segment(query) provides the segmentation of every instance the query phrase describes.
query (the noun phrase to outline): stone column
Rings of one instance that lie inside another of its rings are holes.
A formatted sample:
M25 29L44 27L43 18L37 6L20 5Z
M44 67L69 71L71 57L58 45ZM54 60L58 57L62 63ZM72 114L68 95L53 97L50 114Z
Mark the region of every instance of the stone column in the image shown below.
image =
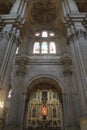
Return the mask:
M75 0L66 0L69 7L70 13L78 13L79 11L77 6Z
M12 15L17 14L23 16L24 16L25 9L27 4L27 1L25 0L16 0L11 9L10 14L14 14Z
M63 75L64 73L64 78L65 88L66 86L65 91L65 93L63 93L63 100L64 116L64 126L65 130L80 130L80 126L78 121L79 117L77 110L76 97L73 83L72 66L71 67L72 63L71 58L66 52L62 58L62 60L64 68Z
M80 130L79 119L79 117L78 113L75 112L77 112L76 108L77 110L77 104L74 102L76 102L76 98L75 93L70 93L72 92L68 93L63 93L63 97L64 111L64 126L65 130Z
M16 0L12 7L12 8L10 12L11 13L15 14L19 12L18 11L20 7L23 0Z
M69 39L68 43L70 43L70 48L72 57L73 69L73 76L75 81L76 87L78 94L78 98L80 113L80 119L78 120L82 120L79 122L83 122L81 124L81 128L82 130L87 127L86 124L83 128L84 120L84 119L87 120L87 90L86 92L87 88L87 77L85 71L83 59L80 48L79 43L80 45L81 40L78 36L79 32L82 32L80 31L84 32L83 29L83 25L82 27L81 23L77 22L77 25L76 22L75 24L76 20L74 21L73 22L71 18L71 23L73 24L69 25L69 23L66 19L67 26L68 24L67 28ZM82 41L82 43L84 42L86 41ZM77 27L80 26L79 28Z
M63 0L62 3L63 8L63 12L66 17L67 13L68 15L70 11L67 3L66 0Z
M24 89L24 83L26 71L26 65L28 61L28 58L27 57L23 55L24 56L21 56L17 57L15 62L17 63L17 70L16 68L14 73L13 71L12 77L12 81L11 79L13 91L12 93L14 94L12 94L11 103L9 110L8 116L7 123L4 130L23 130L23 125L24 121L23 123L24 111L24 106L25 102L24 97L24 95L25 97L24 92L25 87ZM15 73L16 71L16 75Z
M78 93L78 97L79 101L78 99L80 110L80 118L81 130L86 130L87 128L87 123L86 125L87 119L87 103L86 98L87 100L86 93L86 87L87 85L86 78L85 76L83 63L80 50L78 40L75 35L71 38L70 43L71 50L73 62L74 72L74 76L77 86L76 84ZM85 120L85 124L84 122Z

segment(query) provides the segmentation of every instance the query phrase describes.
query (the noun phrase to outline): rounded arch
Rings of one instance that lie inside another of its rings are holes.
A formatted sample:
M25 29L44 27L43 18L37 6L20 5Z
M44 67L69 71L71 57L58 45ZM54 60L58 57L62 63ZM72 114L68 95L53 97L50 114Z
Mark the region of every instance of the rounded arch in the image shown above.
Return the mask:
M39 75L37 76L36 76L29 80L27 84L26 83L25 92L26 94L29 88L32 88L33 85L33 88L35 83L40 81L41 82L42 81L43 83L43 78L45 82L47 80L52 82L49 83L53 83L53 81L57 89L58 88L62 94L63 92L64 94L64 87L62 86L64 86L62 82L58 79L55 77L48 75ZM46 80L45 81L45 79L46 79Z
M32 124L33 120L31 119L33 119L30 115L29 119L28 117L27 118L28 112L31 116L30 112L31 114L33 109L29 106L31 106L30 104L32 101L32 105L32 106L35 105L35 104L33 104L34 103L36 102L36 108L39 107L38 111L40 110L45 101L42 98L42 94L43 96L42 92L51 93L46 95L48 96L47 97L49 98L46 99L48 103L49 102L47 106L49 109L50 112L51 110L53 114L53 110L55 113L55 110L53 109L54 107L51 107L50 109L49 105L50 101L54 101L53 100L53 94L56 93L57 95L56 101L57 101L56 103L55 101L53 105L54 106L56 106L56 108L59 112L60 110L61 116L63 116L63 102L62 95L63 91L62 84L59 80L51 76L46 75L42 76L41 75L37 77L33 77L28 83L26 87L26 93L27 97L26 95L25 106L24 121L24 127L28 127L28 126L30 122L30 125ZM63 127L61 125L62 124L63 120L61 117L60 122L61 122L59 127ZM32 100L31 96L32 97L33 95L35 99L36 100ZM58 101L59 103L60 103L60 107L58 106L57 106ZM49 120L50 115L48 115L47 119ZM43 120L41 117L40 121L44 121ZM36 120L36 125L37 123L37 119L35 116ZM30 121L27 125L28 119ZM49 94L50 95L52 96L50 98ZM39 102L39 106L38 106L38 102ZM39 97L42 99L37 98ZM38 96L35 95L40 95ZM53 124L53 119L52 122ZM53 102L50 102L52 103L53 103ZM44 116L40 116L42 117ZM58 125L58 121L57 124ZM41 98L40 96L41 95Z

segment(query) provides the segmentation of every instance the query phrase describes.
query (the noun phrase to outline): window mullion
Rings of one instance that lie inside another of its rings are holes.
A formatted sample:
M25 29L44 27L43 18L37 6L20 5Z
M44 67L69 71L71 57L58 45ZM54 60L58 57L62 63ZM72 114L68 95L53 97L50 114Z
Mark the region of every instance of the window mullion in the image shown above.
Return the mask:
M50 54L50 42L48 42L48 54Z
M42 42L40 42L40 54L42 54Z

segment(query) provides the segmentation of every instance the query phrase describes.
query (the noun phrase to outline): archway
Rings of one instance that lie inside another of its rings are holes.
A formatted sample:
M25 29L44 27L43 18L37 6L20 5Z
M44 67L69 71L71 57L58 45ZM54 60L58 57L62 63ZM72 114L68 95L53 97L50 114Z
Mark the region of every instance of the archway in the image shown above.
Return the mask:
M30 84L29 85L27 89L27 95L25 109L25 119L24 117L25 127L28 129L43 129L41 128L47 129L49 127L50 129L63 130L63 108L62 95L62 91L60 85L53 79L45 77L43 77L35 80Z

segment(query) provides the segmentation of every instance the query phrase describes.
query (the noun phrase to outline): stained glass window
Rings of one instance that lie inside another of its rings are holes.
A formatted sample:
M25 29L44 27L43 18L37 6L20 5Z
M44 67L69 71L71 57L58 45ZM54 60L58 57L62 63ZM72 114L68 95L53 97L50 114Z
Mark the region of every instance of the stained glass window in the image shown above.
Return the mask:
M41 32L37 32L34 34L38 39L38 41L34 42L34 46L33 51L34 54L56 54L56 45L53 39L53 37L56 35L54 34L56 33L47 31L43 31Z
M35 42L34 44L34 48L33 53L40 53L40 43L39 42Z
M50 53L56 53L56 51L55 42L50 42L50 47L49 45L50 49Z
M41 48L41 53L44 54L48 53L48 43L47 42L43 42Z
M48 32L47 31L43 31L42 33L42 37L48 37Z

